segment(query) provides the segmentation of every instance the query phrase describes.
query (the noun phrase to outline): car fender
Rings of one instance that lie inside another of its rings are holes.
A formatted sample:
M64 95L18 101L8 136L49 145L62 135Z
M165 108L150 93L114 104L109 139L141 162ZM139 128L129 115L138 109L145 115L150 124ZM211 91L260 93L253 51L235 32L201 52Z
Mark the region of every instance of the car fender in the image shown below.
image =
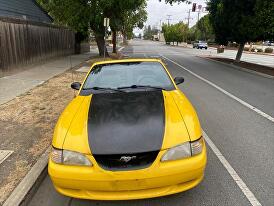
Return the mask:
M72 100L64 110L60 116L54 130L53 138L52 142L52 146L56 148L62 149L63 144L68 131L71 125L71 123L78 111L82 104L85 97L81 96L77 96Z
M177 105L183 119L186 125L189 135L191 141L194 141L198 139L202 136L202 131L198 117L196 112L192 105L185 95L179 90L174 90L173 92L172 90L172 95Z

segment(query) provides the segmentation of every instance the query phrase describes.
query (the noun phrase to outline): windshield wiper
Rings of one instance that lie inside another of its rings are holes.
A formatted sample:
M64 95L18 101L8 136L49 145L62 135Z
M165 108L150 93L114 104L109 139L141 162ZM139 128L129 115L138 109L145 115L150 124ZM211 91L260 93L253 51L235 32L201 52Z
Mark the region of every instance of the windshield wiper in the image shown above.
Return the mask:
M147 85L132 85L130 86L119 87L116 89L128 89L143 88L148 88L152 89L165 90L164 88L155 86Z
M123 93L126 91L123 91L118 88L117 89L113 88L101 87L92 87L90 88L83 88L83 90L106 90L118 92L123 92Z

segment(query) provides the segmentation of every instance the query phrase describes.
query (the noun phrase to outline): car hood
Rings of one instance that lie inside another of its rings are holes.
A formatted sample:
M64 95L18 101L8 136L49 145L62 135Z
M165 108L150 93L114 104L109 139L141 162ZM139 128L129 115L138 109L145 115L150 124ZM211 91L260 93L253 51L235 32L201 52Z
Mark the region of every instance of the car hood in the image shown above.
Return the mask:
M96 94L84 97L80 107L72 120L61 148L88 154L114 154L137 153L156 151L170 148L190 140L189 134L182 115L171 91L148 91L144 92L116 93Z

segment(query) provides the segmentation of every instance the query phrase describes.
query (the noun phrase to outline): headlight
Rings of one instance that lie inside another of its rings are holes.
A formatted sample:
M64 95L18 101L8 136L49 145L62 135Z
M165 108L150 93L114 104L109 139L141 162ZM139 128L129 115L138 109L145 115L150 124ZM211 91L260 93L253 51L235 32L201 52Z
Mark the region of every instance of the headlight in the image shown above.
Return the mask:
M191 150L192 156L196 155L201 153L203 148L203 137L199 138L199 139L195 141L190 143L191 145Z
M193 156L201 153L203 148L203 139L202 136L199 140L192 142L187 142L172 148L167 150L167 151L163 156L161 159L161 161L177 160Z
M56 163L60 164L71 165L77 165L88 166L92 166L92 164L85 155L80 153L67 150L63 150L52 148L51 155L51 160Z

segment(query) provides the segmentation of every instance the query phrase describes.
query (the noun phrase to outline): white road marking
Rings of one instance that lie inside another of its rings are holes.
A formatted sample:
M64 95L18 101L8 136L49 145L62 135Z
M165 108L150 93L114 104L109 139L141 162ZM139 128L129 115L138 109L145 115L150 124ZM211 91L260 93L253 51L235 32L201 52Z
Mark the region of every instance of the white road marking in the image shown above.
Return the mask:
M250 189L247 186L237 173L229 163L212 141L204 131L203 132L203 136L205 140L217 157L222 164L225 168L236 183L246 197L248 199L252 206L261 206L261 204L257 199Z
M272 122L274 122L274 117L271 116L265 113L259 109L244 101L237 97L225 90L218 86L212 82L204 78L193 72L176 62L162 55L160 55L164 58L175 64L181 68L188 72L199 79L207 83L228 96L237 101L241 104L254 111L258 114L267 119L271 121Z
M13 152L14 151L8 150L0 150L0 164L4 162Z

